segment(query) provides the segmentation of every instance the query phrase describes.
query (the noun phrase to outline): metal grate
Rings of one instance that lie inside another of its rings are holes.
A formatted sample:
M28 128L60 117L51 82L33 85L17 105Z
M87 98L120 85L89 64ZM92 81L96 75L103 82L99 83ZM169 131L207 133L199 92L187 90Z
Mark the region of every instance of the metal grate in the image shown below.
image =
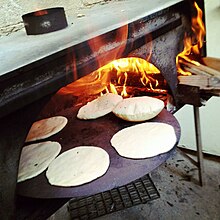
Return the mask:
M69 210L72 220L81 220L92 219L117 211L134 206L135 205L146 203L152 200L159 198L160 196L155 186L149 176L150 175L145 175L145 176L133 182L123 186L101 193L86 197L82 197L77 199L71 199L69 202Z

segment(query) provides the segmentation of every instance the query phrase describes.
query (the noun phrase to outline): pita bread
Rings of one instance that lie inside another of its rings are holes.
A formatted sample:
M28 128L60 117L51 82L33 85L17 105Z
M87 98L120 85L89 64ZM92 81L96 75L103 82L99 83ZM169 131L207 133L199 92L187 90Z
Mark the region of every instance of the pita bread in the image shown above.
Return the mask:
M172 149L176 143L177 139L176 138L175 132L172 126L164 123L148 122L129 127L121 130L114 135L111 140L112 145L120 155L129 158L137 159L141 159L155 156L168 151Z
M48 142L36 143L38 144L33 144L23 147L20 158L19 165L18 177L17 182L21 182L34 177L42 173L55 158L59 153L61 149L61 145L59 144L60 143L47 141Z
M66 118L62 116L56 116L54 117L43 119L39 121L34 122L28 134L25 142L29 142L43 139L47 138L57 133L63 129L66 125L68 121L67 118Z
M105 174L109 166L110 162L109 156L107 152L101 148L93 146L80 146L67 151L63 153L54 160L50 165L46 173L48 180L51 185L68 187L72 186L76 186L90 182Z
M103 95L92 101L87 103L86 105L80 108L78 114L77 113L77 118L82 119L86 119L84 120L91 119L95 119L103 116L111 112L116 105L124 99L119 95L111 93L107 93Z
M162 110L164 107L164 102L156 98L148 97L144 96L146 97L134 97L125 99L121 102L113 109L113 113L118 117L124 120L129 121L139 122L151 119L158 115Z

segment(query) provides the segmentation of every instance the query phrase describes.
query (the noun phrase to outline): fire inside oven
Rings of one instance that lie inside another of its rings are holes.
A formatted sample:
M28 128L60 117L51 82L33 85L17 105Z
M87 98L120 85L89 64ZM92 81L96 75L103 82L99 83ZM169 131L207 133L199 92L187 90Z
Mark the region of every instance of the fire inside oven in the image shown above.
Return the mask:
M111 93L120 95L125 98L139 96L153 96L160 99L165 101L167 100L168 88L166 81L158 69L152 64L145 60L141 58L133 57L123 58L115 60L93 72L88 75L61 89L58 93L63 95L67 94L71 94L78 97L93 97L107 93Z

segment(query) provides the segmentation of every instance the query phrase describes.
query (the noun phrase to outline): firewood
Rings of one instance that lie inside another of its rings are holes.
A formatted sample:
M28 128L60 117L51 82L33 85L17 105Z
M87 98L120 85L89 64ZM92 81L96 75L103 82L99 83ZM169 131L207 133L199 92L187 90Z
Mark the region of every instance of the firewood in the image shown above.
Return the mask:
M207 57L203 57L205 58L202 58L203 63L207 66L213 69L220 71L220 58Z
M198 66L194 64L188 62L182 59L181 61L180 59L180 63L184 66L184 69L194 74L200 75L204 75L218 78L219 80L220 78L220 71L214 69L210 67L206 66L202 64L199 64Z
M199 87L200 92L204 94L206 93L211 94L215 96L220 96L220 84L218 79L214 79L207 76L201 75L192 75L190 76L178 76L179 84L186 85L194 87Z

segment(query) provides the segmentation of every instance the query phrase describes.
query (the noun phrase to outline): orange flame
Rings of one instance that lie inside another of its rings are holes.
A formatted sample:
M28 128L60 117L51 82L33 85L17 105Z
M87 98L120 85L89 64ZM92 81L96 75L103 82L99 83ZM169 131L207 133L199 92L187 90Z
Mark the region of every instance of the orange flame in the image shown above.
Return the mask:
M134 57L131 57L127 58L123 58L115 60L97 70L100 76L106 73L110 74L110 81L108 85L110 89L106 89L107 93L110 90L111 93L118 94L118 92L116 88L117 86L121 86L123 90L119 93L124 97L130 96L129 95L126 89L127 85L136 83L136 84L144 86L148 86L152 90L158 85L158 81L152 78L149 74L159 74L160 72L154 65L143 59ZM134 86L136 85L132 85L130 86Z
M138 86L142 85L144 87L148 87L152 90L158 86L158 81L152 77L152 74L160 74L160 71L154 65L143 59L134 57L127 58L122 58L111 62L88 75L85 76L63 88L60 91L66 94L71 93L77 96L85 94L89 95L93 94L97 94L105 90L107 92L118 94L117 88L115 87L120 86L123 90L119 93L124 97L130 96L129 95L126 89L127 85L133 86L133 82L139 85Z
M48 11L46 10L41 10L34 12L34 15L37 16L42 16L48 14Z
M98 37L89 40L88 43L90 47L94 53L97 57L97 60L100 68L101 67L105 65L105 64L122 56L122 54L126 46L128 33L128 25L125 25L120 28L116 30L115 29L115 34L111 36L111 39L110 39L104 35L96 36ZM112 53L108 53L108 55L107 56L103 56L103 51L109 50L110 49ZM115 48L108 48L112 46L112 45L116 47Z
M192 26L191 28L195 35L196 39L195 38L196 43L194 43L193 39L185 34L184 43L184 49L181 53L177 55L176 60L176 64L178 73L184 75L191 75L191 73L186 71L182 69L180 63L180 59L183 59L198 66L200 65L200 63L194 60L190 59L189 55L200 55L201 51L199 50L202 48L204 40L205 32L205 27L203 22L202 19L203 14L201 9L198 6L196 2L194 2L194 7L196 8L197 12L197 16L193 18L192 19Z
M137 87L141 85L142 87L149 88L149 90L154 90L158 85L158 81L151 74L160 74L160 72L154 65L143 59L133 57L117 59L122 56L127 44L128 32L128 25L124 25L113 32L109 35L104 34L88 40L88 44L93 52L93 54L97 59L98 64L100 68L97 70L68 85L60 90L61 93L68 94L72 94L77 96L88 95L95 95L104 92L118 93L125 97L129 96L127 89L127 86L134 87L133 82L135 81ZM73 68L73 72L78 71ZM106 50L108 53L104 54ZM149 59L151 55L150 53L148 59ZM89 27L92 29L92 25Z
M109 85L110 80L108 72L112 70L110 70L102 67L107 63L110 62L118 57L122 57L121 56L126 46L127 39L128 33L128 24L115 31L114 35L110 37L105 35L100 35L87 41L93 53L97 58L98 65L100 68L96 71L95 71L76 81L59 90L59 93L68 94L72 94L77 96L82 95L90 95L97 94L104 90L108 84ZM73 63L72 68L75 81L77 78L76 60L73 58L71 63ZM107 50L108 52L109 48L108 47L112 45L117 47L110 50L112 52L107 54L109 56L103 56L103 51ZM69 70L70 66L66 69Z

